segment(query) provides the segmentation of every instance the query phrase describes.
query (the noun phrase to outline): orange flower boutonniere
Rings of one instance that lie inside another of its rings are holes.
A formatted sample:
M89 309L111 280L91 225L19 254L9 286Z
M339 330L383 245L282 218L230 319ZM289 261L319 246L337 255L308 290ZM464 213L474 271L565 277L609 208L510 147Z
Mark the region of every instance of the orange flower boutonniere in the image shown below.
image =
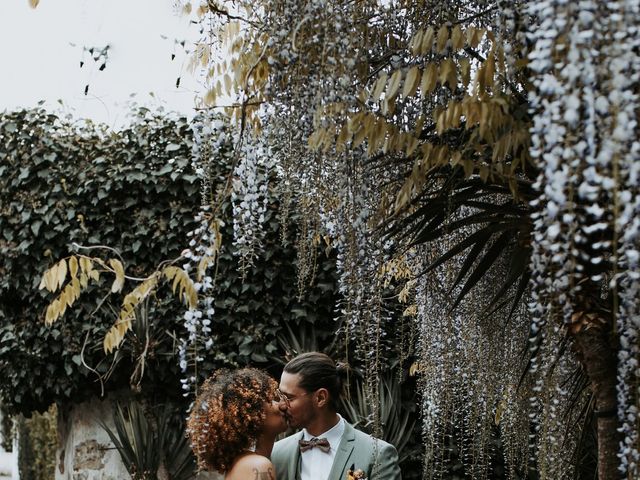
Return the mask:
M355 469L355 465L352 465L348 471L347 472L347 476L346 480L367 480L365 473L362 469Z

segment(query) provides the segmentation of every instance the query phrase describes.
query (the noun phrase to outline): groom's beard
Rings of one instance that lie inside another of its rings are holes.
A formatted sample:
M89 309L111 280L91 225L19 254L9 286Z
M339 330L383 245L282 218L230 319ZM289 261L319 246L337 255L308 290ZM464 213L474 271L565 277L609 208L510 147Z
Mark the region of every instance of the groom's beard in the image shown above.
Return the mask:
M293 422L293 418L290 414L286 413L285 414L285 421L290 429L295 429L299 428L299 425L295 424L295 422Z

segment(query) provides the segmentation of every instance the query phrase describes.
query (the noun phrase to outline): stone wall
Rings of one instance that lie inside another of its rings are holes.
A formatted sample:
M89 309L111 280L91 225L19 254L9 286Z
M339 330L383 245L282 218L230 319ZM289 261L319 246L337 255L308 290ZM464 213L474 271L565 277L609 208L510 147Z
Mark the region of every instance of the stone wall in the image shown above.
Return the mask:
M59 409L58 416L58 444L55 480L120 480L131 478L120 459L120 455L111 442L108 435L101 426L99 422L104 422L109 428L115 429L112 418L112 404L110 400L94 400L76 405L67 410Z
M103 421L110 429L115 430L112 414L113 410L113 404L111 399L102 400L94 399L88 402L76 405L66 410L59 408L58 413L58 444L55 480L126 480L131 478L121 460L120 455L110 440L109 436L99 424ZM195 480L222 480L223 477L215 473L201 472ZM159 474L159 480L164 480Z

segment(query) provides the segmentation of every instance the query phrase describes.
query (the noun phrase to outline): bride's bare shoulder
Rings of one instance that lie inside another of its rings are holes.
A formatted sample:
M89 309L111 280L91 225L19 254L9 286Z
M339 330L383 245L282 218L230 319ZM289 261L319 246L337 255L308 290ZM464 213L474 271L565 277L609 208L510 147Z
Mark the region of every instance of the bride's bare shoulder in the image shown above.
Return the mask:
M225 480L276 480L275 469L271 461L267 458L261 455L255 454L250 454L244 456L237 461L225 477Z

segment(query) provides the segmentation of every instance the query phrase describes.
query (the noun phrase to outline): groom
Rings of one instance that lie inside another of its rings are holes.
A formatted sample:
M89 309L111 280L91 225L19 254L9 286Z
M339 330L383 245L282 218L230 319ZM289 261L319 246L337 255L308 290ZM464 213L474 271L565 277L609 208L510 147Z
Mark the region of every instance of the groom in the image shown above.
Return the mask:
M355 429L337 413L337 402L342 390L347 368L344 364L336 364L326 355L317 351L298 355L284 367L279 386L280 408L292 428L303 428L300 432L277 442L274 446L271 459L275 467L277 480L347 480L349 470L362 470L367 480L401 480L396 449L391 445Z

